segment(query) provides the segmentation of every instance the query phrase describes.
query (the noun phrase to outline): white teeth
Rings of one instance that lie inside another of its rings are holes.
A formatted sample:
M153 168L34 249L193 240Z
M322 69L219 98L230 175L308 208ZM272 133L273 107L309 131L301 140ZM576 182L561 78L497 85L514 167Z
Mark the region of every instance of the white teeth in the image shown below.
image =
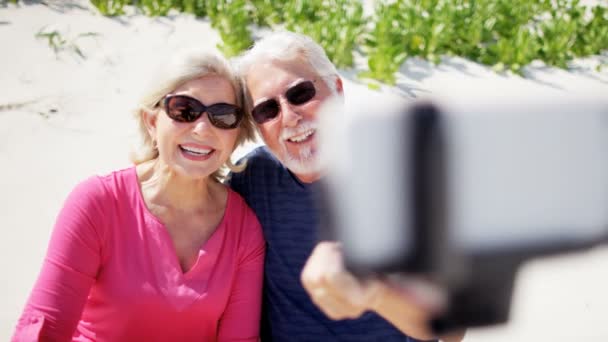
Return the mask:
M193 147L185 147L180 145L180 148L185 151L192 154L201 155L207 155L213 150L209 149L201 149Z
M305 140L315 132L315 130L313 129L307 131L302 134L292 137L288 139L289 141L298 143L303 141Z

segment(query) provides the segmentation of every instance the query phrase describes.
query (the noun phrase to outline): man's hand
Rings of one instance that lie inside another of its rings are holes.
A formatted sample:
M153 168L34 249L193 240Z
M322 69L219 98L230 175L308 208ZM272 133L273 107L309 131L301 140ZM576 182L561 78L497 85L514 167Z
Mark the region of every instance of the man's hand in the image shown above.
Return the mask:
M301 275L302 284L315 304L330 318L335 319L358 318L364 311L372 309L382 290L382 284L376 280L365 282L358 280L344 268L342 254L339 244L335 242L321 242L314 249L305 266Z
M426 281L412 278L387 279L383 280L373 279L364 281L357 278L345 269L340 245L335 242L321 242L316 246L303 269L301 276L302 283L312 300L329 318L336 319L356 318L369 309L374 311L409 336L420 339L431 339L438 338L429 331L428 323L433 313L441 311L444 307L445 301L439 288ZM464 337L464 332L458 332L445 341L459 341Z

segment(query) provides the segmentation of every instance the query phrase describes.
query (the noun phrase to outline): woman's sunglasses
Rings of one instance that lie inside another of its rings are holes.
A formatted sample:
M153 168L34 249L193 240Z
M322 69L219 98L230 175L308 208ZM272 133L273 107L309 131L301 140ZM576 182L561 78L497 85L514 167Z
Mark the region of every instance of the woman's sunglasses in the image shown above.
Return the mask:
M285 93L285 97L290 104L295 105L302 105L313 99L316 94L316 89L312 81L304 81L289 88ZM252 110L252 116L255 122L259 124L262 124L277 117L280 111L280 103L275 99L269 99L255 106Z
M186 122L190 123L197 120L206 112L210 123L214 126L221 129L233 129L237 127L243 118L243 111L238 106L225 103L218 103L206 106L196 99L185 95L167 95L162 102L165 111L170 118L179 122Z

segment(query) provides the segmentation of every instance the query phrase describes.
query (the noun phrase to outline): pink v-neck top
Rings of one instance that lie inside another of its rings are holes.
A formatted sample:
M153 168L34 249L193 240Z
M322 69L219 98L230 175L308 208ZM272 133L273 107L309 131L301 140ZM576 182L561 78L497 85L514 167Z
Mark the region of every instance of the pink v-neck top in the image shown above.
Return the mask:
M17 325L12 341L258 341L265 245L258 220L239 195L229 189L224 217L214 233L200 249L197 261L191 269L183 273L171 239L164 226L146 207L141 194L135 167L100 176L93 177L78 185L68 197L55 225L41 272Z

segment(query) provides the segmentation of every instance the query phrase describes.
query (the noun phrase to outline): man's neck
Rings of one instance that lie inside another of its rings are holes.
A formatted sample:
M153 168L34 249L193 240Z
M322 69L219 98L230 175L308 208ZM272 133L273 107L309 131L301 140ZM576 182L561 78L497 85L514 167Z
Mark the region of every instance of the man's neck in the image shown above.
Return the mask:
M302 183L312 183L318 181L321 177L321 173L319 172L315 173L305 174L294 174L298 180Z

